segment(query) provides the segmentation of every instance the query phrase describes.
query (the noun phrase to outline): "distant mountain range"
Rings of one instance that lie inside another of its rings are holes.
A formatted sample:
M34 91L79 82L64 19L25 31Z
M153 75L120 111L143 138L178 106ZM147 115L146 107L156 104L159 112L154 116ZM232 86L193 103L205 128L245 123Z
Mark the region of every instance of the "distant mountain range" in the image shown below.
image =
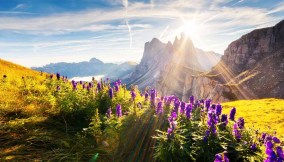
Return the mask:
M68 76L68 78L77 77L91 76L100 75L104 75L111 78L122 78L133 71L137 63L133 62L125 62L121 64L107 63L105 63L95 58L93 58L88 61L81 62L75 63L65 63L67 62L53 63L49 64L42 67L33 67L31 68L38 71L42 71L50 73L55 73L59 72L62 75Z

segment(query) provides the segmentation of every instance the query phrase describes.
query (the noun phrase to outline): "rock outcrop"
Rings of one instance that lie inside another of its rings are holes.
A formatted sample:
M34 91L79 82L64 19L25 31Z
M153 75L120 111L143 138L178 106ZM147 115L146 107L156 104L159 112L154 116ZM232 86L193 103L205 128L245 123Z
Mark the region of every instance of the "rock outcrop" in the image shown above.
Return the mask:
M239 99L264 98L271 97L284 98L284 20L272 27L255 30L243 36L239 39L231 43L225 51L224 55L219 63L207 74L210 76L214 76L213 78L223 84L231 87L234 93Z

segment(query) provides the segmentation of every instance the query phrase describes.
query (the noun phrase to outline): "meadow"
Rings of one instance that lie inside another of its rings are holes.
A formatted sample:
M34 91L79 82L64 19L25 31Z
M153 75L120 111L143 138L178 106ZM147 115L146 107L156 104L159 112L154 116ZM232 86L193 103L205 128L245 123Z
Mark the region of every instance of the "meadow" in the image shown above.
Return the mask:
M244 100L217 104L208 99L197 99L190 95L188 101L181 101L175 96L160 96L155 89L148 89L141 91L134 85L128 90L120 80L94 80L90 82L79 82L68 80L68 78L59 74L48 74L35 71L16 65L0 59L0 161L7 161L147 161L273 161L284 161L284 155L282 151L283 143L279 142L283 139L284 117L283 119L284 100L278 99Z

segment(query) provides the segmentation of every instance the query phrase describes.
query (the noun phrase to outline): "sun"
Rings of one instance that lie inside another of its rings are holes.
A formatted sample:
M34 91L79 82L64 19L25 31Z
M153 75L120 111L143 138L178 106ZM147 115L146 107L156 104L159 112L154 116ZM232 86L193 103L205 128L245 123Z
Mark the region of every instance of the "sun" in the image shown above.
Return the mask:
M185 33L187 36L194 37L197 35L198 35L198 26L193 22L186 22L181 28L181 32Z

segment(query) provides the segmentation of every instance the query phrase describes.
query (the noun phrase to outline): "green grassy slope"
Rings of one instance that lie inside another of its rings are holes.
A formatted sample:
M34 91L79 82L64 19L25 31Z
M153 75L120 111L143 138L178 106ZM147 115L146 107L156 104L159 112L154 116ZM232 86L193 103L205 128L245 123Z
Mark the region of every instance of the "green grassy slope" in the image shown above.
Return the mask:
M229 114L230 111L232 107L236 107L237 110L236 117L244 117L244 118L246 122L246 126L250 127L254 127L255 129L259 128L261 133L262 132L266 132L272 134L276 131L277 135L278 136L283 139L284 139L284 100L282 99L268 98L269 99L247 100L242 100L230 102L222 103L224 110L223 108L223 113L225 113Z

